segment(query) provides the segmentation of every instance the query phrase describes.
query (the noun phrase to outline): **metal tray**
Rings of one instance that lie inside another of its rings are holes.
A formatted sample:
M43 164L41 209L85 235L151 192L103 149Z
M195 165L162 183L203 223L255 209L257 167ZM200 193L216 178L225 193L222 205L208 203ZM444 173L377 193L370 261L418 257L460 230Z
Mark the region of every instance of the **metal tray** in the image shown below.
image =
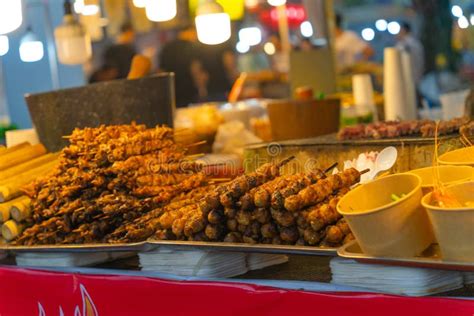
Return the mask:
M359 262L364 263L381 264L401 266L430 268L447 270L468 271L474 272L474 262L466 262L446 261L442 259L439 247L437 244L433 244L418 257L407 258L385 257L374 257L363 253L357 241L352 241L338 249L337 254L341 257L349 259L353 259Z
M145 252L159 248L163 248L181 250L197 250L220 251L258 253L269 253L276 254L326 256L337 256L337 248L326 248L303 246L277 245L235 243L213 242L174 241L149 240L147 241L138 243L116 244L95 244L73 245L54 245L24 246L0 245L0 251L6 251L12 253L80 253L103 252Z
M182 250L188 249L189 250L199 250L222 251L236 252L257 253L279 254L296 255L327 256L337 256L337 248L326 248L305 246L283 245L252 244L238 243L214 242L175 241L149 240L147 244L153 247L152 249L162 248Z
M26 246L0 245L0 251L6 251L12 253L80 253L103 252L135 252L146 251L147 247L147 242L141 242L139 243L115 244L90 244L56 245L48 245Z

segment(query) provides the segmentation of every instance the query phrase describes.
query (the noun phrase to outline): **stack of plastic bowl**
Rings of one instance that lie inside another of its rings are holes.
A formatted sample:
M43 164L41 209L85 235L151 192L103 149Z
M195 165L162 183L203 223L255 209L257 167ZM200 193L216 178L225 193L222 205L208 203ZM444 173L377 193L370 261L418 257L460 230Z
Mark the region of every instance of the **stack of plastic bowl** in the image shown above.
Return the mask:
M433 197L433 193L425 195L422 201L423 206L426 208L433 227L436 238L440 248L443 260L464 261L474 262L474 178L472 175L470 179L466 179L452 183L443 183L448 197L454 198L461 206L453 208L439 207ZM446 167L469 168L465 166L474 167L474 146L470 146L445 153L439 157L438 162Z
M440 166L417 169L406 173L383 177L357 187L344 196L337 205L338 212L344 216L364 253L374 256L380 256L411 257L419 255L434 242L438 242L443 260L448 261L459 261L470 262L474 261L474 147L471 146L446 153L439 157ZM439 207L439 199L450 199L456 201L457 207ZM444 194L441 197L436 183L437 178Z
M451 208L436 206L433 200L433 193L426 194L421 202L427 211L433 227L436 238L440 247L443 260L452 261L461 261L474 262L474 208L472 205L468 206L467 205L474 202L474 181L471 181L453 185L446 188L447 193L461 203L461 207Z
M421 205L422 193L421 185L422 181L420 177L413 174L396 174L389 176L383 177L357 187L344 196L337 205L338 212L344 216L364 253L374 256L412 257L420 254L434 242L431 226L426 211ZM401 198L393 202L392 195L396 195Z

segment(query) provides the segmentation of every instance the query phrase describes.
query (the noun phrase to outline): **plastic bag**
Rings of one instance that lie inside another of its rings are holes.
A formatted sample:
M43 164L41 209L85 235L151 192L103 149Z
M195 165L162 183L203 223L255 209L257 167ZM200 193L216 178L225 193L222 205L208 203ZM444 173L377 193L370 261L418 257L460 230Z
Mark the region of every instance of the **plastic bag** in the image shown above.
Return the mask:
M243 154L244 146L253 143L262 142L262 140L246 129L243 123L238 121L233 121L220 125L218 129L213 147L213 152L216 153L237 154L242 158Z

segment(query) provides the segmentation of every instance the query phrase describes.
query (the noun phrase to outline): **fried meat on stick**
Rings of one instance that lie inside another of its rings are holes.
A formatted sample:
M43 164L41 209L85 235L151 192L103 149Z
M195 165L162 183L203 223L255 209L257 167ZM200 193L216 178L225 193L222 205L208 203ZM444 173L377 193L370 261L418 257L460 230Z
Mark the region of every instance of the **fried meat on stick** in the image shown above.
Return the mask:
M334 192L344 187L349 187L359 182L361 174L358 170L351 168L338 174L334 174L311 185L294 195L290 196L285 199L284 206L288 211L295 212L304 208L305 207L317 204L325 199Z

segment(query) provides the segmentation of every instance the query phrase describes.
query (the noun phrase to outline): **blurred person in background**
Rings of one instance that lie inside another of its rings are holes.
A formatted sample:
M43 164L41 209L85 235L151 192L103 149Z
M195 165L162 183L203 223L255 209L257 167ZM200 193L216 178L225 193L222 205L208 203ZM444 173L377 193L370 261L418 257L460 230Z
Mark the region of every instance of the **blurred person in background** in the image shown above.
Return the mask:
M194 27L188 27L179 31L176 39L170 41L165 44L159 56L159 67L161 71L170 72L175 73L175 80L176 102L177 107L183 107L187 106L191 103L197 102L202 98L207 96L207 89L208 75L204 70L199 47L197 41L197 35Z
M397 37L397 42L396 47L409 53L411 58L412 71L413 75L413 79L416 84L420 82L423 76L424 72L424 51L423 46L419 40L413 36L412 30L410 25L406 22L402 22L400 31Z
M300 42L298 47L297 48L298 50L303 51L311 51L316 48L313 44L309 38L302 38Z
M207 96L201 99L204 101L226 101L232 85L239 75L237 58L232 46L227 43L215 45L207 45L201 44L199 49L200 51L200 57L204 71L208 74L208 81L206 86L207 92Z
M121 28L119 33L115 41L115 43L107 47L104 52L102 66L92 74L89 81L90 83L110 80L126 78L129 72L132 60L134 56L137 52L134 46L135 34L133 27L130 23L125 23Z
M254 73L270 69L270 62L267 54L264 53L260 46L252 46L248 53L238 55L238 70L241 72Z
M338 13L336 16L335 43L335 49L337 65L338 70L342 70L349 67L353 66L359 62L366 61L375 54L373 48L353 31L343 29L343 19L342 15Z

